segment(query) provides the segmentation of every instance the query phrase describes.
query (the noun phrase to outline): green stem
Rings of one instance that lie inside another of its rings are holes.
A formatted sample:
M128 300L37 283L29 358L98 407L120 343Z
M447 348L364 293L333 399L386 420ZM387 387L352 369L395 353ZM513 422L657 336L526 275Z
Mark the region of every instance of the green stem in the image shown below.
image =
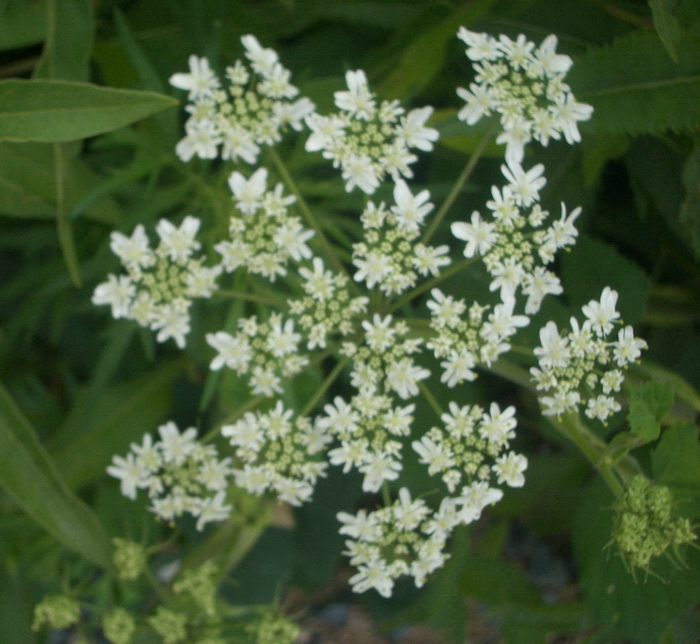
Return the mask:
M234 422L244 415L247 412L254 409L264 402L269 399L265 396L261 394L249 400L233 412L222 422L214 426L201 440L201 442L206 444L214 439L220 432L223 425L229 424Z
M313 410L319 401L338 376L349 362L349 358L339 361L320 386L316 390L313 396L312 396L299 414L301 417L305 416Z
M420 390L422 394L438 417L439 419L443 415L443 411L439 403L436 398L424 382L419 382L418 385Z
M147 565L144 570L144 575L147 580L149 584L154 590L162 602L166 603L169 599L169 597L165 590L163 586L157 579L150 568Z
M461 191L464 185L471 175L492 137L498 128L498 124L488 130L479 143L473 154L469 159L448 195L425 232L421 242L426 245L439 226L442 220Z
M286 186L295 196L303 217L307 224L314 230L316 242L320 245L328 261L341 273L347 275L346 270L338 258L337 253L333 250L320 225L309 208L296 183L288 171L284 163L273 147L268 148L270 156L275 166ZM351 284L353 280L348 276Z
M576 446L593 465L598 471L617 498L625 491L620 478L625 480L626 476L618 477L619 471L608 455L608 444L593 434L585 425L577 414L569 413L558 419L548 418L553 427L575 444Z
M385 479L382 484L382 499L385 507L389 507L392 503L390 491L389 486Z
M446 279L460 271L478 260L478 258L470 258L453 265L434 278L415 288L399 300L390 308L389 312L392 313L404 306L423 293L433 288Z
M641 470L635 458L628 454L618 460L612 457L608 443L596 436L585 424L577 414L569 413L558 419L551 417L546 417L553 427L576 446L600 473L614 494L618 497L624 490L624 483ZM506 360L502 359L492 365L489 370L503 377L536 394L536 388L525 369Z

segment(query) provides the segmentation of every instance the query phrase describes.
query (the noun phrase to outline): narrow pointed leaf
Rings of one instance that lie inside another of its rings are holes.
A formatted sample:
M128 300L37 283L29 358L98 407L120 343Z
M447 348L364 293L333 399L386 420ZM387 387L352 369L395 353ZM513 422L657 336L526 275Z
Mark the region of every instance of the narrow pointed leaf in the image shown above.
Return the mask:
M165 95L151 92L107 88L85 83L50 80L23 80L14 79L0 81L0 140L54 142L77 140L117 129L178 104L177 100Z
M94 564L107 568L111 561L109 540L94 512L69 490L58 473L51 458L40 442L33 428L16 405L7 391L0 384L0 484L24 512L67 547L72 549Z

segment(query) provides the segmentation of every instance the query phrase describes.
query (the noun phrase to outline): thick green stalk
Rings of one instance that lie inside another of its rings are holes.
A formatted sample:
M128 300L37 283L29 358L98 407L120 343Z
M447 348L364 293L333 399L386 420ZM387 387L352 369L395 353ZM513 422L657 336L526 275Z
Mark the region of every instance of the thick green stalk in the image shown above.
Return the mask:
M346 270L338 258L337 254L330 245L320 225L317 221L307 204L296 183L288 171L286 166L273 147L269 147L269 151L270 157L288 189L294 194L303 217L307 224L314 230L316 242L320 245L327 259L334 267L338 271L343 274L347 274ZM349 277L351 285L352 280Z
M389 312L392 313L401 308L423 293L433 288L449 277L459 272L463 269L475 262L479 258L471 258L462 261L449 267L439 275L415 288L399 300L390 308Z
M313 395L306 404L303 409L299 414L299 416L304 416L311 412L328 389L338 377L349 361L349 358L342 359L344 360L339 361L320 386L316 390Z
M450 192L424 233L421 242L426 245L432 236L436 231L446 214L461 191L464 185L471 175L497 129L498 124L489 130L484 136L471 156L457 179Z
M587 427L578 414L569 413L563 415L559 418L550 417L546 418L554 428L576 446L599 472L614 494L618 497L624 490L624 483L632 476L640 471L639 467L635 459L628 454L618 460L612 458L608 443L598 437ZM491 366L490 371L499 375L536 394L535 387L525 369L511 362L501 359Z

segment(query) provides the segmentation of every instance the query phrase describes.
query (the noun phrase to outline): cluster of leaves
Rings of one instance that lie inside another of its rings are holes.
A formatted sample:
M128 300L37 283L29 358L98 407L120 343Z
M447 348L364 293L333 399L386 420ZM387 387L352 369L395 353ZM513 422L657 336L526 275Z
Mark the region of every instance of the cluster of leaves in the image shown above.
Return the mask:
M87 586L96 614L120 601L130 607L142 605L151 590L124 586L112 568L112 537L137 536L154 544L172 533L154 524L146 509L123 499L105 471L111 459L168 418L185 427L227 417L250 397L234 375L206 374L211 348L193 343L184 351L155 345L153 336L126 321L113 321L89 303L93 288L117 267L109 248L109 232L194 215L213 222L227 206L219 190L230 172L204 160L186 167L174 154L182 123L166 81L196 52L221 67L239 56L239 35L250 32L277 48L304 93L322 108L343 85L343 69L363 67L382 98L420 99L441 107L431 123L442 136L432 162L416 169L417 181L441 199L491 123L467 131L457 117L453 88L467 85L468 66L454 37L459 25L495 34L558 35L561 50L576 59L568 80L578 99L595 106L595 118L582 125L583 146L576 150L552 144L537 157L558 172L550 177L545 202L583 204L582 239L558 266L567 301L546 303L540 315L561 325L608 284L624 295L619 304L624 322L642 327L650 355L636 370L625 413L602 431L574 418L543 420L518 365L498 363L471 388L469 404L482 404L495 394L506 403L517 399L522 412L520 446L530 462L526 487L507 496L476 532L458 531L445 571L419 592L408 588L375 609L390 625L422 621L441 627L450 641L465 638L467 596L486 602L502 636L509 641L542 642L554 633L583 633L590 641L691 642L699 628L692 606L700 600L700 557L694 547L681 552L682 568L663 560L633 577L611 545L615 488L641 473L673 494L675 512L695 523L700 515L700 449L694 417L700 410L700 345L696 330L700 299L700 13L694 1L638 3L561 1L554 13L548 0L479 0L469 3L370 1L331 2L178 0L0 0L0 366L0 501L3 511L0 532L0 641L40 642L31 629L33 605L46 595ZM270 508L248 500L240 522L200 535L187 523L164 547L152 569L160 572L176 558L191 570L214 558L235 581L220 591L230 605L273 603L282 585L314 590L328 584L343 550L334 515L355 510L362 500L341 475L332 474L320 483L314 502L295 513L294 521L270 518ZM354 212L356 202L320 168L308 167L301 140L291 139L284 151L291 167L305 173L304 194L328 213ZM498 174L502 148L493 146L466 190L457 196L453 213L478 208ZM192 326L213 332L251 311L241 301L224 301L210 318L193 314ZM284 396L291 409L321 382L322 368L306 372ZM443 282L444 293L488 292L487 276ZM351 236L360 225L349 216L331 215L339 237ZM416 490L431 491L417 466L406 471ZM568 583L577 585L574 599L564 593ZM417 419L430 413L418 404Z

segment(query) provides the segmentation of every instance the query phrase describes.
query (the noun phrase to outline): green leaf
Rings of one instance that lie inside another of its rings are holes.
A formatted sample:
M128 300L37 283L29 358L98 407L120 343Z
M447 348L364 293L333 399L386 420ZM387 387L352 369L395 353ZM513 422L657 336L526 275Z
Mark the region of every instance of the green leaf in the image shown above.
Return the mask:
M94 41L94 24L92 4L91 0L46 0L47 33L42 55L33 72L33 78L60 79L74 81L87 81L89 77L89 64Z
M56 218L56 203L54 153L52 144L30 143L15 143L5 142L0 144L0 214L10 217L52 219ZM80 157L66 159L66 171L63 184L66 209L77 208L76 204L101 185L100 179ZM86 217L106 224L115 225L121 218L120 211L115 202L101 195L99 199L94 199L92 203L82 205L80 211Z
M58 472L53 461L40 442L33 428L16 405L4 387L0 386L0 483L20 507L39 524L67 547L72 549L94 564L107 568L111 565L111 548L107 536L93 511L70 491Z
M682 228L691 242L696 260L700 259L700 139L696 139L695 144L686 161L683 170L683 183L686 190L686 194L680 209L679 218Z
M41 42L45 38L46 28L46 7L44 2L27 2L27 0L1 0L0 5L0 50L11 50Z
M652 468L654 480L670 487L675 497L679 502L679 509L682 514L695 517L700 516L700 443L698 437L697 429L693 423L671 426L665 430L657 447L652 453Z
M685 32L678 48L679 59L677 64L670 60L660 40L652 33L634 32L618 39L612 44L590 50L576 60L567 78L577 99L593 106L595 110L591 120L582 125L582 130L636 134L670 131L693 130L700 121L700 24Z
M647 0L652 12L654 26L668 54L674 62L678 62L678 49L681 38L681 30L677 19L666 6L666 0Z
M52 142L70 141L92 136L120 128L177 104L176 100L165 95L148 92L107 88L85 83L44 80L0 80L0 140Z
M640 385L631 385L628 419L632 433L642 438L646 441L652 441L658 438L661 429L660 422L672 410L674 395L672 387L668 383L661 381L653 381Z
M476 0L436 24L422 33L406 47L393 70L383 83L383 91L389 96L402 98L409 94L419 92L438 75L443 67L449 44L456 39L456 33L460 25L469 24L487 12L496 0Z
M75 489L106 476L105 471L114 455L120 455L127 451L131 442L140 442L145 433L153 432L159 423L163 421L170 404L172 384L179 371L176 365L169 363L158 370L124 384L105 388L97 391L90 388L84 392L63 425L59 429L51 445L51 453L68 486Z
M574 548L580 572L581 587L590 610L590 619L610 625L615 631L605 641L617 641L624 637L637 644L658 644L661 636L681 613L700 599L700 576L698 572L700 553L697 548L686 548L684 555L688 568L678 570L665 558L661 557L653 565L653 569L663 580L640 572L635 579L625 567L621 558L610 543L613 528L612 517L613 497L601 479L597 479L589 488L579 509L574 534Z
M562 280L565 292L574 311L594 299L598 300L604 287L609 286L619 293L618 309L625 324L635 324L640 321L646 307L649 284L648 278L642 269L633 262L619 254L615 248L603 242L581 235L577 243L570 252L562 256Z

